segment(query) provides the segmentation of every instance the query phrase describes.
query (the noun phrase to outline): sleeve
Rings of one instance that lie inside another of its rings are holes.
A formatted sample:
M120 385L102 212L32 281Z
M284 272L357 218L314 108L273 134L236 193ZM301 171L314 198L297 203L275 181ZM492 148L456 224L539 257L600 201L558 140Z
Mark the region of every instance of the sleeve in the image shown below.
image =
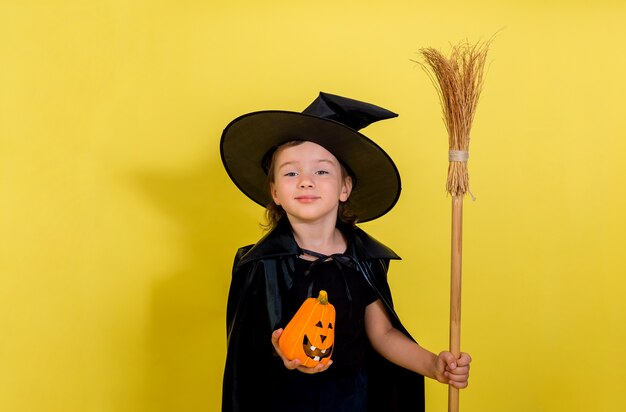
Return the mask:
M271 404L272 392L272 381L268 376L273 356L271 337L267 332L269 323L265 301L265 287L263 265L259 262L240 264L240 259L248 249L242 248L237 253L233 267L233 271L227 306L227 352L222 391L222 412L241 412L263 410Z
M372 303L379 299L379 295L372 285L366 282L362 287L363 299L365 306L367 306Z
M251 246L246 247L243 247L238 250L235 256L232 272L232 276L227 303L227 314L226 318L227 322L227 336L229 340L235 320L238 306L240 305L241 293L243 291L246 278L245 268L238 269L241 259L247 252Z

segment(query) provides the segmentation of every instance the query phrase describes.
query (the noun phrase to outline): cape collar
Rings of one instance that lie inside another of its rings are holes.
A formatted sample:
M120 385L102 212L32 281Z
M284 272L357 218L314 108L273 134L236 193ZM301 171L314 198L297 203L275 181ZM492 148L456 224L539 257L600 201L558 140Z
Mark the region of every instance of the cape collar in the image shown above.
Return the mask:
M300 250L295 240L287 218L283 217L276 226L257 242L242 258L240 262L242 264L259 259L298 255ZM398 255L389 248L372 237L358 227L350 227L346 225L342 225L338 227L346 237L348 241L348 248L346 254L356 259L364 260L379 259L401 259Z

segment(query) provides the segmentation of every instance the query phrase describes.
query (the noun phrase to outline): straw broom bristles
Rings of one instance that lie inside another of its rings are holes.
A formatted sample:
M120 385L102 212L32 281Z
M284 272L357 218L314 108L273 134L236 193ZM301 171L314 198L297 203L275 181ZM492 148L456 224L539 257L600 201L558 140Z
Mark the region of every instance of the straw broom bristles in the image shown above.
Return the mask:
M445 57L440 51L433 48L419 49L431 71L422 63L418 62L427 73L438 93L443 112L443 118L449 137L449 150L469 152L470 132L476 108L483 84L483 71L490 41L472 45L465 41L453 47L449 58ZM463 195L469 191L469 181L467 165L467 161L457 161L450 159L446 189L452 196Z

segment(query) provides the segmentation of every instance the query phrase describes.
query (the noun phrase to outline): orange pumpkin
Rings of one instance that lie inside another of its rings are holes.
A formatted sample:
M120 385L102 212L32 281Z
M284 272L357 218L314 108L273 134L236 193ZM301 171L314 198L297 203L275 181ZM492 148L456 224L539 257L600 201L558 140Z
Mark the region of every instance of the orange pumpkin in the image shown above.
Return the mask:
M334 344L335 310L334 306L328 302L327 291L321 290L318 297L306 299L284 330L279 340L279 347L281 351L289 360L300 359L302 367L314 367L320 362L327 364L330 360Z

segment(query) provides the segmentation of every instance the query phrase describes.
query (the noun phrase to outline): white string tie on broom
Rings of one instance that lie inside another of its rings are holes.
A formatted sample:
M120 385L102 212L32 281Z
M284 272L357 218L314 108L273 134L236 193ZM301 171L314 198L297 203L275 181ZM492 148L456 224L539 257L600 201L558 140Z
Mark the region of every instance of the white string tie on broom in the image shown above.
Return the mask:
M456 150L449 150L448 156L449 158L449 162L468 162L469 157L469 153L468 151ZM476 197L473 194L469 189L468 187L468 192L472 200L472 201L476 201Z
M469 158L469 152L467 151L453 150L449 150L449 161L452 162L452 161L457 162L467 162Z

